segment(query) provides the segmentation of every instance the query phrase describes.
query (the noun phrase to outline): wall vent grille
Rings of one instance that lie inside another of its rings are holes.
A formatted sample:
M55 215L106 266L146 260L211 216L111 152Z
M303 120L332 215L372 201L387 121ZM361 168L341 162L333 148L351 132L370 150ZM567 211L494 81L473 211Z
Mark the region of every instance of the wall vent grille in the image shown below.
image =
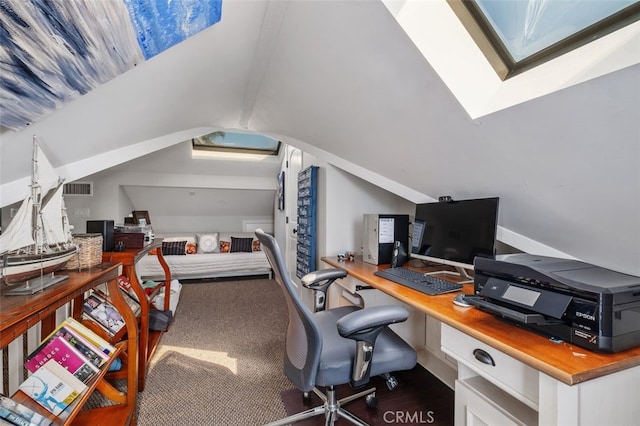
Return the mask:
M63 189L63 194L70 196L93 196L93 182L74 182L72 183L65 183Z

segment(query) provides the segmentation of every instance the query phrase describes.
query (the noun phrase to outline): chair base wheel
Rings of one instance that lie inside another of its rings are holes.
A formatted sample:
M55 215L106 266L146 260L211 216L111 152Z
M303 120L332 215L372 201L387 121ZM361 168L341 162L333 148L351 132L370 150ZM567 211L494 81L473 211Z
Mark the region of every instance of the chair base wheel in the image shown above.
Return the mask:
M393 390L398 387L398 382L396 378L395 377L388 374L384 375L384 376L386 380L386 384L389 390Z
M369 409L373 409L377 407L378 400L374 392L365 397L366 404Z

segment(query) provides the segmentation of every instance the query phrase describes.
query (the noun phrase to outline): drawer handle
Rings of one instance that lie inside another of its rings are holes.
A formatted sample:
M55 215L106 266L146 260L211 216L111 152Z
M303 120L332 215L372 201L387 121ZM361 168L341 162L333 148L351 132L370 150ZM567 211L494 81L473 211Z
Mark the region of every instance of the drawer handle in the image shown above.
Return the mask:
M483 350L478 348L473 351L473 354L476 359L481 362L488 365L495 366L495 363L493 359L490 354Z

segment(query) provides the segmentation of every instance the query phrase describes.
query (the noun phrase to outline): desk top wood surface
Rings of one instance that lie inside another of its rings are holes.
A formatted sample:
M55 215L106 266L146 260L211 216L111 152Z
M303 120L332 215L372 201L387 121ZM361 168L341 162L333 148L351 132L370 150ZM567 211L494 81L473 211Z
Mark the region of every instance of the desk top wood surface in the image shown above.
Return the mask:
M376 271L390 267L387 265L374 265L363 262L361 257L356 257L355 261L338 261L336 257L323 257L322 260L329 265L346 270L349 275L403 302L524 363L568 385L572 385L640 365L640 347L613 354L607 354L590 351L566 342L554 343L544 336L522 328L476 308L464 308L453 304L453 299L458 293L449 293L436 296L430 296L372 274ZM473 283L464 285L463 292L473 294ZM431 272L437 268L412 268L422 272Z

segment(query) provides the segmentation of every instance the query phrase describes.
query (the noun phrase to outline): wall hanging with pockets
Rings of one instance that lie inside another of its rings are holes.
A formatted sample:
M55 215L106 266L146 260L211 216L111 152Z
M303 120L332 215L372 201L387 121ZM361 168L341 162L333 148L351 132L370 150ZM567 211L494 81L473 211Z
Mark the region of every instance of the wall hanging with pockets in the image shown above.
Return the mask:
M317 176L318 166L311 166L298 173L298 187L297 208L298 222L296 276L301 278L308 273L316 270L316 213L317 191Z

